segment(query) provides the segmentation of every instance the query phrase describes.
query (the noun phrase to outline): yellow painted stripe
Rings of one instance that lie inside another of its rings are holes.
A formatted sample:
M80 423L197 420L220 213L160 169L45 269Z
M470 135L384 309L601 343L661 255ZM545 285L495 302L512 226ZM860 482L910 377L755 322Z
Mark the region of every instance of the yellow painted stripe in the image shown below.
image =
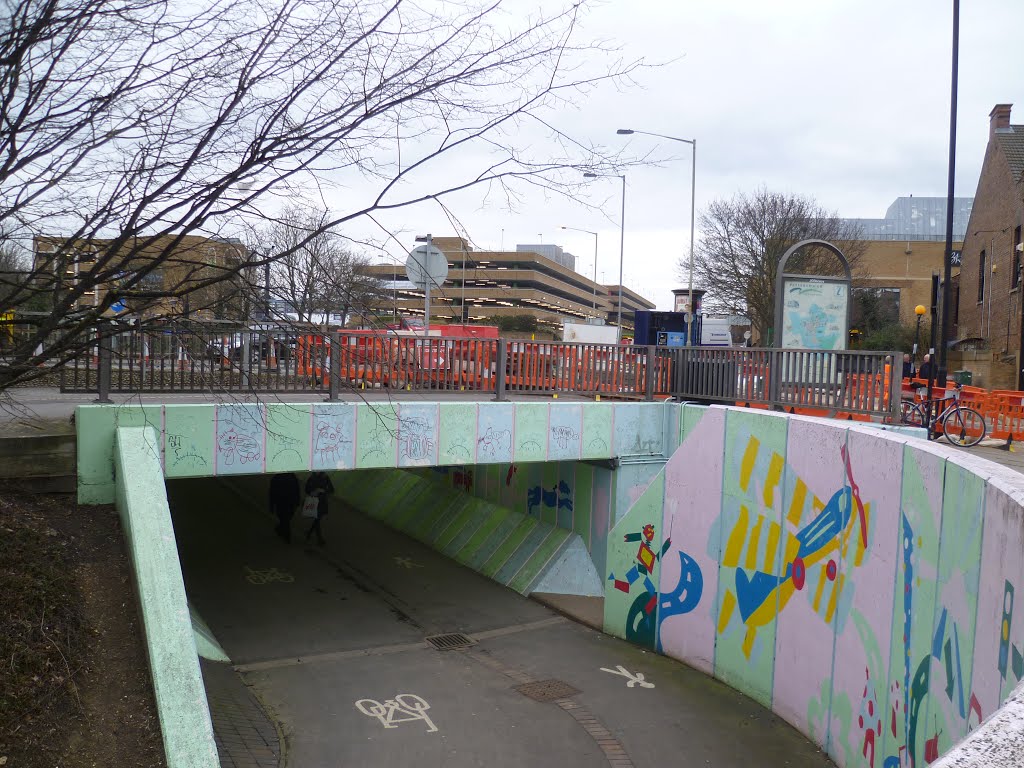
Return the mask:
M786 519L789 524L793 526L798 526L800 522L807 495L807 486L802 480L798 478L795 484L792 500L787 515Z
M825 584L827 580L824 565L818 571L819 577L814 599L813 602L813 608L815 612L820 612L820 606Z
M772 521L769 526L763 570L770 573L774 572L776 558L781 532L781 526Z
M736 606L736 599L732 591L727 590L724 596L717 627L718 634L723 634L728 625Z
M749 439L741 464L740 486L743 491L747 491L759 449L759 440L753 436Z
M782 457L778 453L773 453L766 478L763 493L764 503L765 507L770 508L774 507L774 492L780 481L784 464Z
M741 505L740 510L740 516L730 534L723 556L721 564L727 567L737 567L745 538L749 522L749 510L745 505Z
M827 606L825 618L825 623L831 623L833 617L836 609L837 602L843 586L844 580L844 575L839 573L833 587Z
M754 642L756 638L756 627L752 626L748 626L742 645L742 650L744 655L748 660L751 656Z
M751 534L747 550L747 554L745 562L745 567L749 570L753 570L757 568L757 557L759 548L761 529L765 519L763 515L759 515Z

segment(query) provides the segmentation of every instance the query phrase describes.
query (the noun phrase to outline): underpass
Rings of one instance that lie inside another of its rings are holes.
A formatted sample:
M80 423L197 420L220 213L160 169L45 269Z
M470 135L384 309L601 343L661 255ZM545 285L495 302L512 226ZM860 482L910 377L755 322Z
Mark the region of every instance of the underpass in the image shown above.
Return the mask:
M686 666L571 621L335 500L325 523L326 548L301 544L301 517L293 520L293 545L273 535L274 521L265 509L265 477L249 476L227 481L209 478L168 481L168 494L187 593L245 681L284 730L288 765L567 765L715 765L814 766L830 764L817 748L776 716L730 688ZM425 637L462 633L470 644L462 650L437 651ZM536 701L516 688L546 681L541 692L558 696L554 701Z

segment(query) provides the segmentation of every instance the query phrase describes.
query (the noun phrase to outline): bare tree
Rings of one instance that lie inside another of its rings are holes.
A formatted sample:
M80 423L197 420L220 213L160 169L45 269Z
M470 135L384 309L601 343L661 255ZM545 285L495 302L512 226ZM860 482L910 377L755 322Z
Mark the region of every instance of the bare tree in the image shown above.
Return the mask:
M260 253L269 262L264 279L267 298L285 303L299 322L317 322L318 318L338 314L345 320L353 308L365 315L374 299L382 293L382 282L362 269L370 263L369 258L352 250L341 236L324 227L329 218L328 211L292 205L284 210L275 223L265 227L249 250Z
M601 174L624 163L559 131L554 122L568 101L608 79L624 84L642 62L622 62L604 45L577 41L582 1L523 16L501 0L430 3L390 0L10 0L0 14L0 228L18 241L39 244L29 274L8 299L15 311L46 296L53 308L0 368L0 391L41 374L43 363L63 364L82 348L83 333L124 305L143 322L155 311L184 313L187 297L224 281L259 273L265 262L259 252L213 263L180 256L189 236L228 239L245 231L280 197L371 184L370 192L328 215L306 240L344 223L479 186L483 194L498 190L515 199L517 180L572 195L582 166ZM550 138L540 156L519 134L539 129ZM177 263L177 278L160 275L169 263Z
M841 249L854 267L866 248L857 225L821 207L811 198L772 192L763 188L751 195L739 194L729 200L714 200L699 216L700 239L695 254L695 283L707 290L705 306L710 309L749 316L756 337L766 344L774 319L776 274L781 257L790 246L805 239L827 240ZM833 254L822 249L808 249L793 258L786 269L826 275L838 273L839 265ZM686 275L687 261L680 261L680 273Z

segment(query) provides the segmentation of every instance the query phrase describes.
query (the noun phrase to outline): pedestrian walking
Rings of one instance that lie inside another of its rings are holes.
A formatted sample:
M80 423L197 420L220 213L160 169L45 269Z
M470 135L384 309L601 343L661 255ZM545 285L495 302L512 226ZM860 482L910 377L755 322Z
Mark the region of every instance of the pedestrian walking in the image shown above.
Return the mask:
M277 517L278 522L275 532L286 542L290 543L291 531L291 521L301 500L300 482L294 473L285 473L275 474L271 479L269 487L269 505L271 513Z
M329 510L328 497L334 493L334 487L326 472L317 471L312 473L305 483L305 491L308 503L310 498L317 498L316 512L312 523L305 536L307 542L315 532L318 545L325 546L325 541L321 527L323 517L327 515Z

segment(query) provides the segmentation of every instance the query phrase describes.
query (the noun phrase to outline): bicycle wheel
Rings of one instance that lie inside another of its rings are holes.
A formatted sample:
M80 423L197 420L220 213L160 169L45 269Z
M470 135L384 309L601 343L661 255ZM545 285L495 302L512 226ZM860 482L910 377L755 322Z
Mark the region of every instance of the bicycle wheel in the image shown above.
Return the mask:
M904 399L901 403L901 422L907 425L924 428L925 424L925 416L924 411L921 406Z
M946 417L943 422L943 433L948 441L952 444L967 447L974 446L984 438L987 432L987 426L982 414L972 408L957 406Z

